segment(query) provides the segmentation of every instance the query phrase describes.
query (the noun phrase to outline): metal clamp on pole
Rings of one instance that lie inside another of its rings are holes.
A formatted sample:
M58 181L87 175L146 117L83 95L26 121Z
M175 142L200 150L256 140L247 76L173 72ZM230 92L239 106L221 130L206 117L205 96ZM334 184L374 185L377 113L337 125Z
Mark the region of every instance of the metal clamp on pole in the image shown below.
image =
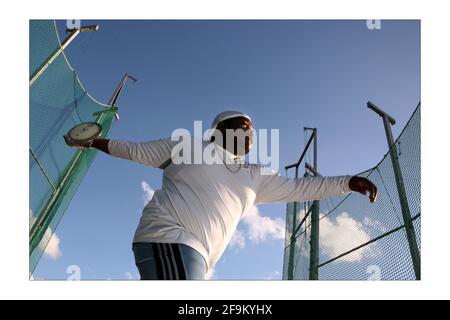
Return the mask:
M305 168L311 172L315 176L322 177L322 175L321 174L317 172L318 171L307 162L305 162Z

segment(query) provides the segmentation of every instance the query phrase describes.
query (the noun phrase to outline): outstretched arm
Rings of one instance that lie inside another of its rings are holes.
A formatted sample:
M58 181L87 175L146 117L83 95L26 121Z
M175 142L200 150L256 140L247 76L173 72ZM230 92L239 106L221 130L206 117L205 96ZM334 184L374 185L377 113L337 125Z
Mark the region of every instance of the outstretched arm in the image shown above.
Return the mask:
M256 194L256 203L287 202L299 201L300 202L313 200L317 200L328 197L333 196L343 195L352 191L357 191L363 194L370 193L370 201L374 202L377 195L377 190L374 184L367 179L358 177L347 176L325 177L307 177L295 179L286 178L274 173L273 175L260 175Z
M145 142L140 142L140 143L116 140L112 140L100 138L96 138L92 142L83 144L77 144L72 141L66 135L65 138L66 142L69 146L81 148L87 148L91 147L102 151L112 156L137 162L148 166L159 167L165 163L170 157L172 148L178 142L168 139L163 139Z

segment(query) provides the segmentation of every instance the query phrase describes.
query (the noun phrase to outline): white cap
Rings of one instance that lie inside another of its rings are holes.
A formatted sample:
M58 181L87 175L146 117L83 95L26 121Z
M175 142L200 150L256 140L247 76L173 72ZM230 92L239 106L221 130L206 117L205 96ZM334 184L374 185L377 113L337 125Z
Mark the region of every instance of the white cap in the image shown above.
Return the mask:
M216 129L218 124L223 121L234 118L239 117L243 117L247 119L251 122L253 122L252 121L249 115L243 112L237 111L224 111L216 116L213 121L211 128L212 129ZM213 131L211 131L211 132L206 139L210 140Z
M214 129L217 127L218 123L229 119L239 117L243 117L247 119L252 122L250 116L245 113L237 111L224 111L216 116L212 124L211 128Z

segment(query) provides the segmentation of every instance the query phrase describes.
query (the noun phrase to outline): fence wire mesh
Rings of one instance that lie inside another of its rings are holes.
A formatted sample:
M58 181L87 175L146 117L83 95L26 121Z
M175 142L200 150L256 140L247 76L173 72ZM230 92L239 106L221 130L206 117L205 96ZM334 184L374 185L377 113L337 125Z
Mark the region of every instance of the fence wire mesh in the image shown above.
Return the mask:
M375 167L360 174L360 176L366 177L376 184L379 190L377 203L372 204L358 194L328 198L320 200L319 245L319 263L318 272L320 280L416 280L412 258L405 230L401 207L390 153L395 151L392 147L379 164ZM410 212L418 247L420 252L421 229L420 225L421 205L420 129L420 103L395 143ZM303 225L299 225L311 204L291 203L287 206L284 270L283 279L309 280L309 258L311 253L309 246L311 223L307 217ZM292 235L294 229L298 230L293 241Z
M30 255L29 266L30 274L34 270L63 214L95 156L96 150L86 149L81 150L68 147L65 143L63 137L74 125L88 121L95 121L101 124L103 128L102 136L105 136L109 130L113 115L108 112L98 117L93 115L94 112L106 110L109 106L95 101L83 88L75 72L69 64L63 51L30 86L29 115L29 218L29 226L30 234L29 251ZM30 79L49 59L61 45L57 32L55 22L51 20L31 20L29 24L30 44L30 55L29 71Z

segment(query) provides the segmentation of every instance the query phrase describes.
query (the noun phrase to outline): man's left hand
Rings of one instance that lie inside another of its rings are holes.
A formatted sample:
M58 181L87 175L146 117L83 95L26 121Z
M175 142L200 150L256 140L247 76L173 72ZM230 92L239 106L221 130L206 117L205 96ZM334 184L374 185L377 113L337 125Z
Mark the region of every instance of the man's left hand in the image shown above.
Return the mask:
M369 192L369 199L371 203L375 202L377 198L378 190L377 192L377 187L369 180L365 178L356 176L354 176L350 179L349 184L349 188L353 191L355 191L365 195Z

